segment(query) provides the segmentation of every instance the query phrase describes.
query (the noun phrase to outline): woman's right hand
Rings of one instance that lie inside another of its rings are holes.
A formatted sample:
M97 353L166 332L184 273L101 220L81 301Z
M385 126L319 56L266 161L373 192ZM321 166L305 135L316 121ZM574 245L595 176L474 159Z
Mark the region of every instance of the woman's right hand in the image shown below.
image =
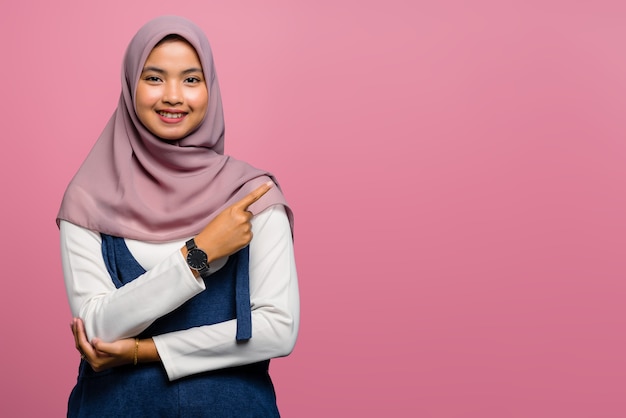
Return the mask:
M273 187L273 181L268 181L250 193L241 200L226 208L205 227L195 238L196 245L207 253L209 263L219 258L231 255L240 249L248 245L252 238L251 224L250 221L254 215L247 208L259 199L268 191ZM186 247L182 247L183 256L186 257L187 253Z
M126 364L133 363L134 358L135 338L128 338L119 340L113 343L105 343L96 338L91 343L87 339L84 324L80 318L74 318L70 324L74 336L76 349L81 353L81 358L87 361L95 372L99 372L114 367Z

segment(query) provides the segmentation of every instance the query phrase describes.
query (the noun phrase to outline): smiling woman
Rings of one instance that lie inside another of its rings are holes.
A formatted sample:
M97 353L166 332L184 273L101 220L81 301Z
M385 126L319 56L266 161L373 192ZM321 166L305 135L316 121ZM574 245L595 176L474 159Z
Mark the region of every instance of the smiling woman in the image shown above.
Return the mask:
M136 91L136 111L139 119L154 135L167 140L176 140L188 135L201 123L206 113L208 101L208 93L201 65L197 53L189 43L179 36L168 36L158 43L146 59Z
M184 18L170 16L154 19L141 28L130 43L125 56L122 92L116 111L65 192L57 220L60 229L63 270L69 303L73 314L72 331L81 358L77 382L70 396L67 415L71 417L116 416L247 416L271 417L279 416L273 384L268 372L270 358L288 355L294 347L299 325L299 298L292 239L293 216L273 175L224 154L224 124L219 87L208 42L199 27Z

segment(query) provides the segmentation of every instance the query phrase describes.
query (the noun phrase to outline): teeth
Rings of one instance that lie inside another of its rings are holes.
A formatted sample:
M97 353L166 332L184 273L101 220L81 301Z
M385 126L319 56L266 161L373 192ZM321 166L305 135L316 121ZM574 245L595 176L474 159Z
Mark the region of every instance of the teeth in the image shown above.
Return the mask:
M174 119L178 119L183 117L184 115L184 113L175 113L163 112L159 112L160 115L167 118Z

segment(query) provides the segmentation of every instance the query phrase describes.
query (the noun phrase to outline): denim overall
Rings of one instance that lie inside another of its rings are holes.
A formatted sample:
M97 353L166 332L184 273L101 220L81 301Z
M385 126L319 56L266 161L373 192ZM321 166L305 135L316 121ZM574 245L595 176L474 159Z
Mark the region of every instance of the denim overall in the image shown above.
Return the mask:
M86 361L81 360L77 383L71 392L68 404L68 417L130 417L134 418L153 417L279 417L274 389L268 372L269 360L247 365L200 373L172 381L168 380L165 370L159 362L117 367L100 372L94 372ZM205 280L206 290L197 295L175 310L157 320L138 337L145 338L165 333L237 319L237 344L245 344L251 336L251 317L249 295L248 264L248 246L230 257L225 266ZM102 253L111 278L118 289L145 272L129 251L123 239L102 234Z

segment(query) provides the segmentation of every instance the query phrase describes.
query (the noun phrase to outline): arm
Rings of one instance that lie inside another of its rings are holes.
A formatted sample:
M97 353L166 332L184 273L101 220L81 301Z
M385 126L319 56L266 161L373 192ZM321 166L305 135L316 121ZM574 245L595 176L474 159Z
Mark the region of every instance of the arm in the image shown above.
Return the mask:
M95 336L108 342L133 336L144 330L156 319L172 311L189 299L205 289L203 281L195 277L184 259L186 249L181 242L153 246L159 253L156 264L143 265L147 272L119 289L113 285L101 255L101 234L75 226L68 222L61 222L61 251L66 288L73 315L79 317L84 321L87 337ZM226 257L248 244L252 238L251 213L246 209L274 186L272 182L268 181L234 204L226 208L195 237L201 248L207 249L215 265L223 265ZM168 252L161 252L164 247Z
M60 228L62 264L68 298L72 315L83 319L89 340L95 337L105 341L110 341L135 336L145 329L157 318L166 314L182 304L187 300L204 290L204 283L193 276L179 250L179 243L173 244L166 257L143 275L119 289L115 288L104 263L101 253L101 241L100 234L62 220Z
M251 363L289 354L295 344L299 321L299 299L291 232L285 211L282 206L275 206L257 215L252 222L254 238L250 244L250 284L253 330L253 339L243 344L235 342L236 320L170 333L141 341L137 362L162 361L171 380L200 372ZM85 354L94 371L132 362L136 341L132 339L117 340L112 343L105 343L96 338L90 345L85 336L82 322L75 320L72 325L78 351Z
M252 220L253 239L250 244L250 289L252 316L252 339L245 343L237 343L235 339L236 327L236 320L160 335L153 338L161 360L171 380L200 372L247 364L276 357L288 355L293 349L297 336L299 321L299 297L291 231L284 207L274 206L264 211Z

